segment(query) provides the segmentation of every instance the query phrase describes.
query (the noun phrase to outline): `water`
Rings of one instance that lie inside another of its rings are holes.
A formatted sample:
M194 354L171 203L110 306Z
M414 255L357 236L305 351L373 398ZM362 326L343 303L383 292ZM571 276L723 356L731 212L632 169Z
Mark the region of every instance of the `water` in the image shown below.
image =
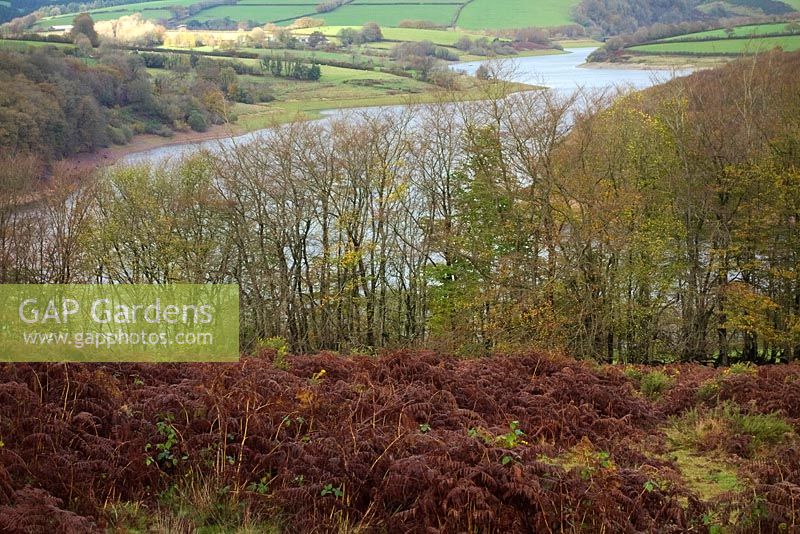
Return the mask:
M508 80L548 87L556 91L571 92L579 88L593 91L617 87L641 89L666 81L674 76L688 74L690 71L668 70L616 69L580 67L585 63L588 56L595 48L578 48L567 50L565 54L524 57L503 60L499 63L501 71ZM265 129L252 132L232 138L228 138L155 148L126 156L120 162L127 164L160 162L170 159L178 159L200 149L216 150L246 143L268 133L272 129ZM323 111L326 118L345 116L350 113L375 111L398 110L400 106L378 107ZM473 75L483 61L454 64L450 67Z
M501 74L510 81L515 81L535 85L545 86L558 91L572 92L580 88L592 91L617 87L642 89L668 80L673 77L691 73L686 70L655 70L616 68L592 68L584 65L588 57L596 48L583 48L567 49L565 54L548 55L517 58L510 60L502 60L498 63ZM484 61L456 64L453 68L472 75Z

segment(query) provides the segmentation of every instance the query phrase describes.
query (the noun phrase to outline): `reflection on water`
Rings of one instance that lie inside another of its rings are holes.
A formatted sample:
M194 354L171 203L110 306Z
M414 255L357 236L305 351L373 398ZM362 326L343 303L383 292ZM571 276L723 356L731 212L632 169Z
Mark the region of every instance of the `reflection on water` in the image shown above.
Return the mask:
M686 70L658 70L592 68L580 67L595 48L577 48L568 50L565 54L513 58L502 61L501 72L507 73L509 80L548 87L557 91L571 92L579 88L592 91L611 88L616 86L640 89L666 81L674 76L688 74ZM120 162L127 164L162 162L168 159L177 160L200 149L214 150L246 143L268 133L272 129L264 129L232 138L198 142L156 148L126 156ZM402 106L379 107L324 111L325 118L319 120L345 116L354 112L393 111ZM456 64L450 67L473 75L482 61Z

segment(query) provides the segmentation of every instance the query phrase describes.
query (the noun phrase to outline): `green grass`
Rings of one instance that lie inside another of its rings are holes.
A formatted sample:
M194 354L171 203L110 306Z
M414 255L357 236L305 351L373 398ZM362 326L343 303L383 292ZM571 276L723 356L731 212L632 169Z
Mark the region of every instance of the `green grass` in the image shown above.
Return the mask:
M668 457L674 461L688 487L704 501L710 501L723 494L732 491L742 489L736 471L730 466L714 457L700 455L678 446L669 452ZM667 434L671 441L677 437L675 431L668 431Z
M144 19L151 20L166 20L172 17L172 13L165 9L148 9L141 11L133 11L124 6L126 9L111 10L105 11L91 11L91 16L95 22L99 21L116 19L136 13L140 13ZM64 25L72 24L76 14L63 15L55 17L41 19L35 26L39 28L47 28L51 26Z
M764 24L739 26L733 28L734 32L732 37L753 36L778 33L786 31L787 23ZM681 35L659 40L659 42L667 42L676 40L693 39L700 39L714 37L724 39L729 36L724 29L717 29L700 32Z
M800 50L800 35L793 36L760 38L756 39L724 39L711 41L691 42L668 42L635 46L628 49L635 52L646 53L651 52L655 53L686 54L750 54L767 51L779 46L785 51L793 51Z
M292 18L297 18L314 11L313 6L304 5L284 6L277 6L225 5L215 7L201 11L192 18L193 20L204 21L212 19L229 17L234 20L251 20L260 23L274 22Z
M328 25L362 25L367 22L375 22L382 26L397 26L401 21L409 19L429 21L439 25L447 26L451 24L457 9L458 5L431 4L405 5L347 4L333 11L315 16L315 18L323 18Z
M484 89L466 86L454 93L447 93L445 97L440 89L423 82L378 71L363 71L322 65L321 69L322 75L320 82L299 82L282 78L265 78L277 100L266 104L252 105L237 104L233 111L238 115L237 125L244 130L251 131L295 120L305 120L319 118L324 110L434 102L445 98L449 100L455 99L470 100L485 98ZM240 76L242 82L264 83L264 78ZM529 85L516 84L510 88L516 90L531 89Z
M643 375L640 381L640 390L642 394L653 400L658 398L670 388L674 382L672 378L664 372L656 370Z
M427 40L439 45L450 46L454 45L460 38L465 37L476 38L477 36L464 32L445 30L436 30L405 28L382 28L382 33L385 39L400 41L422 41Z
M723 450L728 443L744 438L748 440L748 455L758 455L768 448L794 437L793 427L777 413L765 414L744 412L740 406L731 401L726 401L712 408L693 408L685 413L680 418L673 421L674 435L670 438L674 445L698 451Z
M390 27L381 27L383 38L394 41L402 41L407 42L428 40L436 44L447 46L451 46L462 37L466 36L474 39L481 36L478 34L464 31L448 30L440 30ZM319 31L327 36L335 36L344 28L360 28L360 26L336 25L328 25L318 28L307 28L294 30L294 34L307 35L315 31ZM369 45L384 44L386 43L372 43Z
M167 8L174 6L188 6L196 3L200 0L156 0L149 2L142 2L95 9L89 11L95 21L100 20L109 20L131 15L137 13L141 13L144 19L157 20L161 18L170 18L171 14ZM40 20L36 25L37 27L44 28L54 25L63 25L70 24L78 13L72 13L53 17L46 17Z
M396 4L399 2L403 2L417 4L447 4L460 5L465 4L467 0L355 0L351 3L354 5L391 5Z
M578 4L580 0L474 0L464 7L456 23L457 27L467 29L491 29L514 28L533 26L559 26L573 23L570 14L573 7Z
M0 50L6 49L7 50L24 50L30 47L53 46L59 48L74 48L74 45L67 43L44 42L40 41L30 41L12 40L0 39Z

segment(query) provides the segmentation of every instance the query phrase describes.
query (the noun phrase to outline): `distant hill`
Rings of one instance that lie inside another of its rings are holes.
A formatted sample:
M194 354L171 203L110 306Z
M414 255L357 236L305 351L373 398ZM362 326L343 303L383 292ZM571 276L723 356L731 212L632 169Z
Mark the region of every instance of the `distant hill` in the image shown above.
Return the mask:
M800 0L676 0L341 0L156 0L144 2L126 3L122 0L97 0L90 12L95 20L108 20L139 12L146 19L174 26L181 24L197 27L234 29L242 23L255 26L271 23L287 25L300 18L311 17L323 19L328 26L358 26L371 21L385 27L416 25L459 28L469 30L498 30L527 27L553 27L578 23L597 35L610 36L633 32L640 28L659 23L672 24L681 22L747 16L780 15L795 12L800 6ZM70 23L76 12L86 6L72 3L43 11L46 16L36 25L40 29ZM54 3L49 0L0 0L0 15L5 13L5 20Z

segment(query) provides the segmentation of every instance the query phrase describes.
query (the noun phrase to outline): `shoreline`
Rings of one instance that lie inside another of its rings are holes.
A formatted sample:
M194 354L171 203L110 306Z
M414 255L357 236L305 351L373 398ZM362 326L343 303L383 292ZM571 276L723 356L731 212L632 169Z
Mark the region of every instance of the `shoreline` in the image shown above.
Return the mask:
M114 164L129 156L157 149L190 145L211 141L227 139L249 134L299 120L304 121L323 119L328 113L340 111L364 109L376 107L405 106L429 103L424 97L416 101L410 98L403 98L391 103L379 103L354 106L327 107L310 112L296 113L292 120L278 120L271 124L250 128L231 123L213 126L205 132L177 132L173 137L163 137L152 134L143 134L135 135L130 143L102 148L92 153L80 153L61 160L59 164L65 168L87 176L96 171ZM515 82L510 82L514 87L509 93L515 93L538 89L536 86ZM479 95L468 90L463 92L464 101L480 100ZM447 101L457 102L463 99L455 98Z
M596 62L587 62L578 66L578 68L613 70L634 70L651 71L660 70L664 71L683 70L691 70L693 71L704 70L717 67L727 63L730 59L722 58L704 58L700 61L695 58L690 58L678 56L674 56L672 60L668 57L661 57L666 61L657 61L649 62L649 57L644 61Z
M82 174L88 174L115 163L128 156L150 150L210 141L241 135L247 132L240 127L229 124L214 125L205 132L179 132L171 137L163 137L152 134L141 134L134 136L130 143L102 148L92 153L82 153L74 155L62 160L59 164Z
M611 62L586 62L577 66L578 68L589 69L616 70L639 70L643 71L666 70L675 70L696 69L701 67L690 64L681 65L675 64L658 64Z

